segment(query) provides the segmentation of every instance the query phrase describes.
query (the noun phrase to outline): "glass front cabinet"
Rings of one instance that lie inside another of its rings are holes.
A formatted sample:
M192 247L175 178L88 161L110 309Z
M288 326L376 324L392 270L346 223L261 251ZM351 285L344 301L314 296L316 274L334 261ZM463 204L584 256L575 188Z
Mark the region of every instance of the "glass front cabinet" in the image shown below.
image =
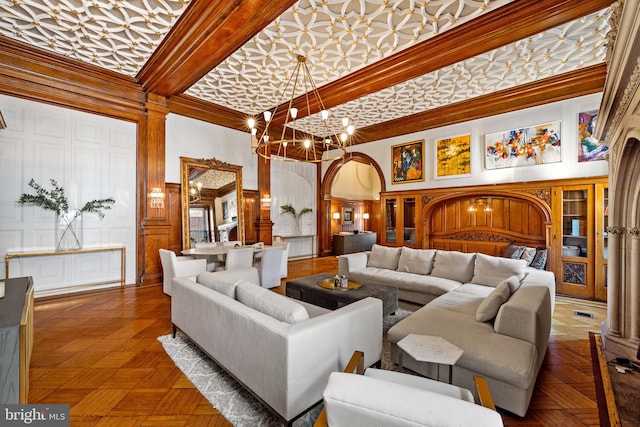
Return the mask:
M420 247L420 237L418 223L420 208L419 198L415 195L405 196L387 194L381 197L381 206L384 208L383 217L384 230L380 233L382 244L389 246L399 246Z
M592 184L557 187L553 190L553 199L554 231L552 240L554 259L552 269L556 275L557 293L586 299L606 301L607 232L606 234L608 207L608 190L606 181Z

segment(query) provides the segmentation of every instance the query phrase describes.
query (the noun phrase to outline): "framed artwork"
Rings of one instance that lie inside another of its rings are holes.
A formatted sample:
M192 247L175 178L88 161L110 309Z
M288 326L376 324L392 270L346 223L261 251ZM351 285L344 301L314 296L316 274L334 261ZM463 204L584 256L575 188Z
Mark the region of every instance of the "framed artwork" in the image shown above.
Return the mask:
M436 140L436 163L435 168L436 174L435 178L458 177L470 175L470 146L471 134L440 139Z
M342 224L345 225L349 224L353 224L353 209L351 208L342 208Z
M504 131L485 135L486 152L485 161L485 166L487 170L561 162L561 121L555 121L538 125Z
M412 182L424 181L424 139L412 142L391 146L392 170L392 184L398 184Z
M223 219L228 219L229 217L228 201L223 201L222 204Z
M605 160L608 150L608 146L598 141L593 135L598 115L598 110L591 111L578 113L578 139L579 143L578 152L578 161L583 162L601 160Z

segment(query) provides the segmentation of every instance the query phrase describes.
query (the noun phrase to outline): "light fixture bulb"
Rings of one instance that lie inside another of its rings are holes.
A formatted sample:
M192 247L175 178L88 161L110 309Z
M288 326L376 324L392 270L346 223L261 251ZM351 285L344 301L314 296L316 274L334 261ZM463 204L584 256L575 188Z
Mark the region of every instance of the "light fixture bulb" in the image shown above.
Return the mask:
M290 110L290 114L292 118L292 119L296 119L297 115L298 109L294 107L293 106Z
M282 143L285 148L288 146L288 142L287 141L283 141L283 143Z
M347 141L348 137L347 133L343 132L342 134L341 132L340 138L343 143Z
M263 138L264 142L267 143L269 142L269 135L264 135Z
M311 141L309 139L305 139L303 143L305 149L306 149L310 148L311 144Z
M342 122L343 127L347 127L349 124L349 118L344 118L343 117Z
M328 119L329 113L327 110L322 110L321 113L321 117L323 121L326 121Z
M248 127L253 130L255 127L256 122L254 118L249 118L247 121Z
M354 131L355 131L355 127L353 125L349 125L348 127L347 125L347 131L348 135L353 135Z
M253 127L252 126L251 131L252 136L256 136L257 134L257 128Z
M267 123L271 120L272 115L271 111L266 111L263 113L264 119Z
M326 138L324 142L326 143L324 144L328 146L331 145L331 140L330 138Z

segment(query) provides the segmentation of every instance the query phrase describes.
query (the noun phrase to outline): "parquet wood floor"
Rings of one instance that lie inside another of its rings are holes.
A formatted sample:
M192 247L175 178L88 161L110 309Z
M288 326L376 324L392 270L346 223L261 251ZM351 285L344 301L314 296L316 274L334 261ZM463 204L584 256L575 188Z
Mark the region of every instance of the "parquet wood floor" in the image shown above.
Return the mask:
M170 298L164 295L160 286L143 288L130 286L122 289L35 300L35 340L31 364L29 403L65 403L71 405L71 426L210 426L220 427L231 425L193 386L165 353L156 337L170 333ZM588 330L599 332L599 326L606 314L605 305L558 297L551 340L530 408L525 419L503 412L505 426L595 426L599 424L588 339ZM326 271L337 272L336 257L328 257L289 262L289 279ZM573 310L592 312L596 317L592 319L573 315ZM274 290L284 293L284 285Z

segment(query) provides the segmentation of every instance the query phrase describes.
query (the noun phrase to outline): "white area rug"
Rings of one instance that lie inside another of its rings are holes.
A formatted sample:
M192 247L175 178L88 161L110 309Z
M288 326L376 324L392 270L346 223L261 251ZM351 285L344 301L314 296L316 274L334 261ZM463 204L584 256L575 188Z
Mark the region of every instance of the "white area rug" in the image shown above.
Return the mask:
M268 410L255 398L206 355L183 334L179 331L175 339L168 335L162 336L158 338L167 353L178 367L210 403L223 414L232 425L239 427L256 427L260 426L275 427L281 425L277 417ZM385 316L383 323L384 336L382 366L387 369L391 364L389 358L389 347L386 338L386 331L397 322L411 314L409 310L399 308L395 315ZM321 409L320 405L294 422L294 427L305 427L313 425Z

